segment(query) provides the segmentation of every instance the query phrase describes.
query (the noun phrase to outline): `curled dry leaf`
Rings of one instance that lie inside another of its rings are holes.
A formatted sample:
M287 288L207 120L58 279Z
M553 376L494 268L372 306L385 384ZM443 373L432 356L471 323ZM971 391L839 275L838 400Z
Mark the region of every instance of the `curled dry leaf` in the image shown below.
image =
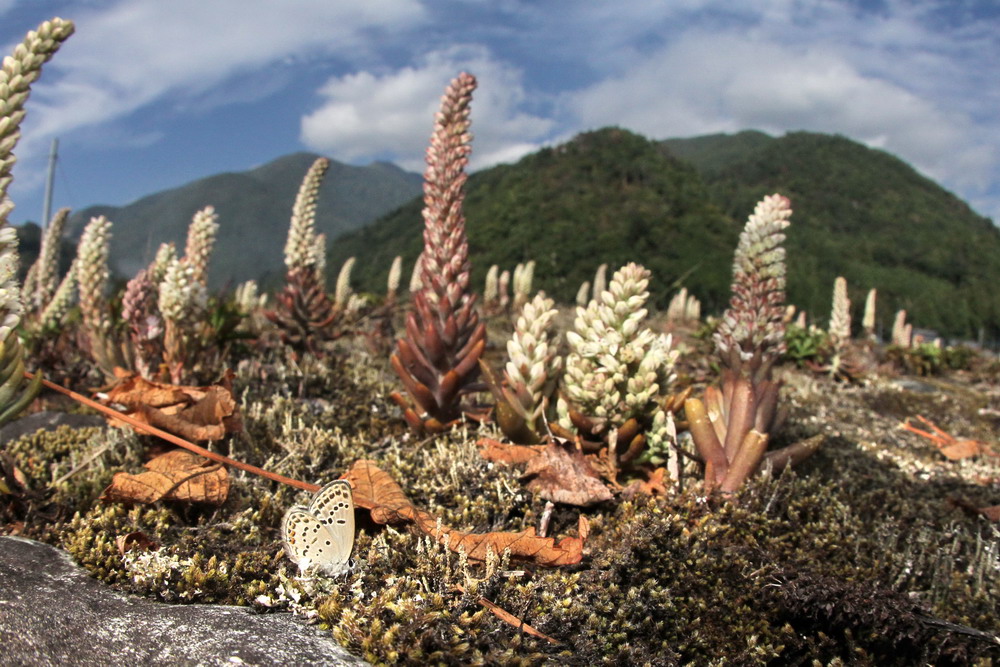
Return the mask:
M963 510L969 514L982 516L992 522L1000 522L1000 505L980 507L973 503L963 499L955 497L948 498L949 504Z
M985 507L978 508L979 513L988 519L993 522L1000 522L1000 505L994 505Z
M593 469L587 459L581 451L575 449L571 450L557 444L549 444L527 463L524 473L525 478L531 477L526 487L544 499L577 506L588 506L612 499L612 493Z
M979 513L994 523L1000 523L1000 505L991 505L988 507L979 507Z
M921 415L917 415L915 418L931 430L924 430L911 424L909 418L901 424L902 428L926 438L936 445L944 456L950 460L960 460L981 455L993 457L999 455L985 443L976 440L955 438Z
M123 556L129 551L149 551L158 549L160 545L142 531L134 531L124 535L119 535L116 539L116 545L121 556Z
M488 460L512 465L525 464L524 478L531 478L526 487L544 499L565 504L587 506L612 499L612 493L597 474L584 454L575 448L571 449L555 443L543 445L517 445L505 444L489 438L483 438L478 441L481 456Z
M583 545L589 528L586 518L581 516L579 522L579 537L566 537L558 541L537 536L533 527L519 532L494 532L482 534L464 533L440 524L435 516L412 505L397 482L372 461L361 460L354 463L343 477L352 483L355 505L369 509L373 520L379 524L412 522L416 528L443 544L449 538L447 544L452 551L464 550L468 557L477 560L485 560L489 549L498 555L508 548L512 557L544 566L572 565L581 561Z
M149 471L134 475L122 472L115 474L111 483L102 493L101 499L110 502L141 503L150 504L161 500L218 505L223 504L227 498L230 482L227 470L224 466L182 449L176 449L156 457L144 465Z
M545 445L527 445L507 444L491 438L481 438L477 443L480 455L485 459L489 461L511 465L517 465L526 463L537 456L545 449Z
M950 460L960 460L977 456L985 452L982 443L974 440L961 440L948 445L942 446L939 448L940 453Z
M237 405L231 390L232 374L229 370L221 383L204 387L182 386L151 382L134 373L116 369L119 380L107 393L107 403L122 405L125 413L138 420L192 441L220 440L228 433L240 431L242 427ZM120 425L120 421L111 420L113 424Z
M663 466L649 472L646 480L637 479L628 484L622 491L622 497L628 499L632 499L639 495L664 496L668 495L672 486L668 471Z

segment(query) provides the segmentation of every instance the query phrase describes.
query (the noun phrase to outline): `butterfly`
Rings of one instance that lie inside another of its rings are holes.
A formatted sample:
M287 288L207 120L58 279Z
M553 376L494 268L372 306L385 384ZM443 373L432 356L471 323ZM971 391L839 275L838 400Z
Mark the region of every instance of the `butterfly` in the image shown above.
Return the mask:
M313 498L308 507L293 506L285 513L282 523L282 535L284 550L291 560L297 564L301 574L310 569L316 569L329 576L336 576L349 570L355 535L354 507L351 486L347 480L335 480L322 487Z

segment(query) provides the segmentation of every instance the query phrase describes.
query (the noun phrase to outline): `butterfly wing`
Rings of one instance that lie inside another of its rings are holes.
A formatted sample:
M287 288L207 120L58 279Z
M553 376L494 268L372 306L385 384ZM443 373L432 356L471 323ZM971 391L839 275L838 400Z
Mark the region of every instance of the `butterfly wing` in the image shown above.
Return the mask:
M355 537L355 519L352 489L349 482L345 480L336 480L323 486L310 503L309 510L327 529L331 537L331 543L329 549L329 560L325 562L323 567L330 573L342 571L347 568L352 551Z
M350 556L353 549L355 527L353 498L350 485L346 480L336 480L322 487L314 497L308 509L297 505L287 510L282 523L282 535L286 553L299 567L301 572L311 568L319 569L332 577L349 569Z
M327 527L311 512L302 506L294 506L285 513L282 523L282 536L284 549L289 558L299 567L300 572L304 572L311 567L323 563L328 549L325 545L332 542L332 536Z
M354 507L352 490L349 482L345 480L336 480L327 484L319 490L310 503L309 510L326 525L332 527L336 532L350 536L350 545L353 546L354 532Z

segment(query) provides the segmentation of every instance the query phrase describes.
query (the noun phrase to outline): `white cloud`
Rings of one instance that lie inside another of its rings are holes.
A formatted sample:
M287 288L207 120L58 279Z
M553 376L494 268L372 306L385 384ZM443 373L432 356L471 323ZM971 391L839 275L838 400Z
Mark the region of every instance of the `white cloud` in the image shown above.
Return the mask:
M580 90L563 94L562 109L584 127L618 124L655 137L684 136L755 128L774 133L800 129L842 134L901 156L927 175L979 202L998 184L1000 128L994 106L970 93L979 78L990 79L953 34L932 32L910 12L863 19L836 2L824 4L822 20L814 24L797 3L774 3L752 23L739 29L715 25L699 30L688 30L657 49L635 59L631 66ZM1000 54L997 38L984 37L980 29L967 28L962 35L977 39L980 52ZM1000 200L981 210L993 215L1000 207ZM994 95L992 85L984 87L984 96ZM960 104L955 90L963 91Z
M117 147L159 135L154 109L172 120L221 106L238 113L237 101L255 101L309 79L319 70L329 79L316 91L316 108L302 116L300 138L307 146L346 160L390 159L419 171L437 104L447 82L463 69L477 75L480 84L473 103L474 167L515 159L541 145L599 125L618 124L659 138L755 128L777 133L797 129L839 133L895 153L1000 220L1000 34L997 11L982 12L989 2L956 4L950 0L883 0L876 6L849 0L760 0L749 4L720 0L636 0L625 3L511 0L489 3L374 0L351 3L328 0L106 0L73 4L64 2L79 29L52 62L34 91L19 150L21 184L38 177L51 137L109 136ZM0 13L25 14L30 1L0 0Z
M314 150L328 153L345 160L390 159L411 170L422 171L424 154L440 99L449 81L462 71L473 73L479 83L472 104L473 142L472 168L514 160L537 148L553 126L554 121L519 110L526 98L521 71L494 61L485 48L460 46L427 54L417 65L379 74L360 72L331 78L317 91L324 100L320 107L303 117L301 136L303 142Z
M231 77L294 61L341 54L356 57L366 51L377 36L408 27L421 20L423 11L416 0L369 0L353 3L318 0L219 0L123 1L83 11L74 17L78 30L50 63L34 94L26 140L46 144L49 137L83 127L117 120L145 106L181 104L210 92ZM28 153L37 146L21 146Z

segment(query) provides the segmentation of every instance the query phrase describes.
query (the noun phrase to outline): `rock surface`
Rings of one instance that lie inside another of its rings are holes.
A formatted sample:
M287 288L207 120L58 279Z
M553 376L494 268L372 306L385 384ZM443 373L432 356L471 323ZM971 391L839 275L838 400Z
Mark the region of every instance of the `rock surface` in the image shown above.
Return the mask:
M169 605L122 594L89 577L64 551L43 543L16 537L0 537L0 662L6 665L359 665L368 664L344 651L328 634L287 613L255 614L243 607L203 605Z

